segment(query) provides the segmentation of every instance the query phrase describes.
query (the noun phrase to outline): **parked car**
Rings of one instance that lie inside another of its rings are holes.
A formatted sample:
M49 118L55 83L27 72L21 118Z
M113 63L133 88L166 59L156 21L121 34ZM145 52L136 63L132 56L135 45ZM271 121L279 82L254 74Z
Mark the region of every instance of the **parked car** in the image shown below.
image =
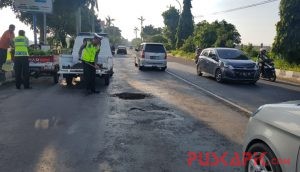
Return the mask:
M135 62L135 66L139 67L140 70L144 69L146 67L154 67L158 68L163 71L165 71L167 67L167 53L165 48L163 44L159 43L142 43L136 50Z
M127 51L126 46L118 46L117 49L117 54L127 54Z
M259 66L255 62L251 60L241 51L237 49L229 48L209 48L203 50L200 55L197 62L197 73L200 77L204 72L214 77L217 82L223 82L224 80L245 81L252 83L256 83L259 78Z
M244 156L245 166L245 172L257 172L261 171L266 172L272 171L273 172L300 172L300 105L300 101L295 101L293 102L288 102L277 104L264 105L257 110L250 119L248 125L245 136L243 151L250 153L248 157ZM265 156L262 156L265 151Z

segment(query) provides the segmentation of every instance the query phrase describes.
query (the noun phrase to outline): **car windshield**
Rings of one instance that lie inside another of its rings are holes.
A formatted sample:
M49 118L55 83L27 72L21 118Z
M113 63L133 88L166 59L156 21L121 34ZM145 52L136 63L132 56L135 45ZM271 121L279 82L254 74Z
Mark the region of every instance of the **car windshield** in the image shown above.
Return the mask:
M165 53L165 50L163 45L157 44L147 44L145 50L147 52L163 53Z
M220 58L223 59L227 59L242 60L248 60L249 58L242 52L238 50L222 49L218 49L217 51Z

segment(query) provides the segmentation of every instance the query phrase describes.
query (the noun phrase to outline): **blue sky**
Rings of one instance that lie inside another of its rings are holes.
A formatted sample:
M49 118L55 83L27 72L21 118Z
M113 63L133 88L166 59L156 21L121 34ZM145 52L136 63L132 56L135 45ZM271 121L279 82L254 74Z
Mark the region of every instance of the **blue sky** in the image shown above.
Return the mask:
M198 16L202 15L205 17L195 17L195 23L199 22L202 20L207 20L210 22L216 20L225 20L235 25L241 35L243 44L251 43L256 44L264 43L266 45L271 45L274 39L276 32L275 24L279 21L279 0L274 2L256 7L233 12L215 15L209 15L212 13L226 10L263 1L264 0L193 0L192 3L193 7L192 12L194 16ZM179 4L174 0L130 0L126 1L114 0L98 0L99 4L99 16L102 20L109 15L110 17L115 19L114 25L120 28L124 37L130 40L135 37L134 30L133 32L134 27L140 27L140 22L136 19L142 15L146 20L143 25L148 25L152 24L156 27L163 27L163 19L161 13L167 10L169 5L172 5L179 9ZM29 38L32 40L33 36L32 32L29 27L19 22L10 9L1 9L0 12L1 19L0 30L1 35L7 28L9 23L16 23L17 29L25 29Z

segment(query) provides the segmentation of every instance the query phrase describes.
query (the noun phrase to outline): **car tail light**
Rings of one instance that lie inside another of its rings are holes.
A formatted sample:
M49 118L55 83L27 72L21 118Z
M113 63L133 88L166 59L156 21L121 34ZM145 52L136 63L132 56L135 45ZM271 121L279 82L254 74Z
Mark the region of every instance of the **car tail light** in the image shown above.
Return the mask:
M145 53L146 52L142 51L142 58L145 58Z
M167 53L165 53L165 59L167 59Z

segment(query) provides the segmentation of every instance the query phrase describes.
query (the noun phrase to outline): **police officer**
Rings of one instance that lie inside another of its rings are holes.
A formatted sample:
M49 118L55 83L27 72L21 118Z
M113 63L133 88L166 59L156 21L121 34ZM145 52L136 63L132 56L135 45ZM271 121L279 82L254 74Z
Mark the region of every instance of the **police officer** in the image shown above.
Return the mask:
M79 55L81 56L82 53L83 69L84 74L83 75L86 88L88 94L94 93L98 93L100 92L95 89L96 67L97 68L98 55L100 51L101 41L102 37L96 34L95 33L94 39L93 37L92 41L88 41L85 45L85 42L80 49Z
M19 89L20 89L22 83L24 85L24 89L31 89L30 85L29 84L29 63L28 59L29 55L28 50L29 43L28 38L25 37L25 32L24 30L20 30L19 32L19 36L14 39L14 52L15 50L14 57L14 67L16 79L16 88Z

